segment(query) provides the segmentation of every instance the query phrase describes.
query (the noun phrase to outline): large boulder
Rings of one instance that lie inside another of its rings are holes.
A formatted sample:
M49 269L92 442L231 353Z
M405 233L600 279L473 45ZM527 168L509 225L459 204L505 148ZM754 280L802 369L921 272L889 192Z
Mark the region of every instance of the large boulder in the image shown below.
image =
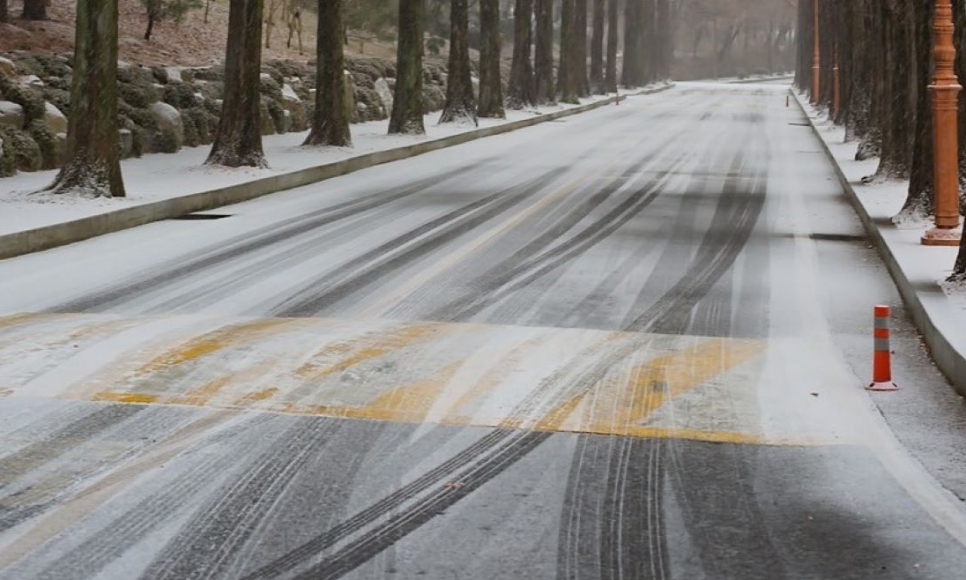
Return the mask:
M17 129L21 129L24 125L25 120L23 107L16 103L9 101L0 101L0 125Z
M56 106L46 101L45 104L44 123L47 129L51 134L66 133L68 128L68 119Z
M4 74L9 77L13 77L16 76L16 67L13 61L9 59L4 57L0 57L0 73Z
M306 129L308 120L306 110L304 104L291 85L287 83L282 86L281 92L282 96L282 103L285 110L289 115L290 119L290 129L296 131L301 131Z
M383 104L385 111L391 114L393 106L393 91L388 82L385 78L380 78L375 81L374 85L376 93L378 94Z
M182 146L184 142L184 129L180 112L172 106L163 102L157 102L149 105L148 110L154 119L158 127L158 132L152 149L160 152L171 153L177 152Z

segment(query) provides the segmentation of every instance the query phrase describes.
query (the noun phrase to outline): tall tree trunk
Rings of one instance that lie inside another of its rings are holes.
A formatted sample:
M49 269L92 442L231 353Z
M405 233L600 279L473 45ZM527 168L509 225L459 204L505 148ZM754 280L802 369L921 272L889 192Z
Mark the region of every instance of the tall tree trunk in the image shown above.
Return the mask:
M38 21L47 19L46 8L46 0L24 0L22 15L22 19Z
M641 79L641 64L639 60L641 37L641 0L625 0L624 23L624 40L622 80L623 85L629 87L637 86Z
M658 55L655 80L666 80L670 78L670 68L674 47L673 28L668 0L657 0L657 8L655 33Z
M311 129L305 143L306 145L351 146L351 138L349 126L349 111L347 107L343 44L343 2L337 1L319 0L319 8L317 28L317 41L316 86L315 107Z
M575 104L579 103L579 81L576 77L574 61L577 56L575 39L576 33L575 26L576 22L575 9L576 0L562 0L561 7L560 43L560 55L558 71L557 95L561 102Z
M114 0L76 0L75 50L71 92L71 103L67 143L68 159L48 190L54 193L74 193L95 197L124 197L125 193L119 161L116 83L118 48L118 3Z
M424 8L424 0L399 0L399 7L396 76L393 101L393 107L389 127L389 134L425 134L422 104L423 73L422 68L423 39L422 24Z
M555 101L553 65L553 0L534 0L534 7L536 20L535 33L535 54L534 58L535 96L538 104L547 104Z
M260 76L263 0L230 0L228 37L226 50L224 100L214 143L206 164L234 167L246 166L267 167L262 147L260 109Z
M575 0L575 23L574 50L572 64L574 72L574 78L578 91L579 97L585 97L590 95L590 89L587 72L587 50L588 38L587 34L588 0Z
M0 0L0 23L5 23L9 21L9 17L8 4L7 0Z
M606 92L616 92L617 88L617 54L619 30L619 4L618 0L608 0L607 52L604 82L604 87Z
M474 94L471 76L467 34L468 30L468 0L451 0L451 19L447 85L445 103L439 123L470 123L477 125L477 120Z
M146 30L144 36L144 41L150 41L154 26L161 9L161 0L148 0L147 5L147 18L148 20Z
M589 81L591 89L594 93L599 93L603 92L604 84L603 61L604 36L605 24L605 9L607 0L593 0L593 12L592 25L593 31L591 43L591 53L590 76Z
M499 0L480 0L480 7L481 47L480 54L479 102L477 112L478 116L488 118L505 118L503 89L501 77L500 60L501 54Z
M869 90L869 110L868 117L870 121L867 133L861 140L856 155L856 160L860 161L878 157L881 151L884 120L882 116L884 108L885 96L884 86L885 82L884 72L885 64L883 52L885 48L884 39L884 21L885 9L883 3L872 0L862 0L865 4L866 29L868 33L866 37L867 49L865 55L865 62L870 75Z
M915 107L910 107L913 82L909 80L914 71L915 56L910 45L910 29L914 20L910 16L906 0L886 0L888 16L885 28L886 38L886 46L885 87L887 92L886 111L882 118L884 123L880 164L876 174L878 179L907 179L910 174L915 131Z
M656 12L656 0L642 0L641 13L638 20L641 31L637 47L640 54L639 59L641 63L641 67L639 84L644 85L653 81L657 75L659 53L657 39Z
M914 147L910 181L907 196L902 209L893 219L893 223L900 224L910 220L920 222L926 219L933 211L933 171L934 167L933 126L930 102L931 98L928 88L931 57L931 41L930 6L917 0L913 6L916 44L916 64L918 81L916 85L916 111Z
M506 98L506 106L511 109L523 109L536 104L535 84L533 70L531 63L531 51L532 47L531 34L533 19L533 0L516 0L514 14L514 47L508 88Z
M799 0L798 6L797 45L795 76L794 85L801 90L808 91L811 85L810 79L814 29L812 16L813 12L813 3L806 0Z

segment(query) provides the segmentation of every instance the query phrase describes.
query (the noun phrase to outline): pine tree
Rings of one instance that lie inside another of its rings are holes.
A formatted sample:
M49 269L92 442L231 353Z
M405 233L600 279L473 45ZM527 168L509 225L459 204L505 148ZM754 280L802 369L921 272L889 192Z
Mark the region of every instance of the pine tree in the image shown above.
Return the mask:
M499 0L480 0L481 45L480 56L479 100L477 113L479 117L498 118L505 118L503 89L500 66L500 23Z
M212 149L205 163L210 165L266 167L261 138L260 92L261 37L263 4L262 0L230 0L229 11L229 26L226 53L224 102Z
M439 123L468 123L477 124L477 119L474 94L471 76L467 32L468 34L468 0L452 0L451 5L450 47L449 51L446 99Z
M389 134L424 134L425 130L423 121L422 98L423 77L422 64L423 41L422 23L424 8L424 0L399 0L399 8L396 73L397 77L394 90L393 105L389 127Z
M342 1L319 0L319 11L317 29L317 80L315 108L311 130L304 144L310 145L351 146L351 137L349 127L349 113L346 101L346 84L344 70L343 36L344 6Z
M536 104L535 85L533 69L531 62L531 52L532 48L531 31L533 24L533 0L516 0L514 12L514 48L509 81L506 98L506 107L513 109L522 109Z
M54 193L74 193L96 197L125 197L125 192L119 162L116 83L118 47L118 3L114 0L77 0L74 63L72 78L70 117L67 141L68 159L48 190Z

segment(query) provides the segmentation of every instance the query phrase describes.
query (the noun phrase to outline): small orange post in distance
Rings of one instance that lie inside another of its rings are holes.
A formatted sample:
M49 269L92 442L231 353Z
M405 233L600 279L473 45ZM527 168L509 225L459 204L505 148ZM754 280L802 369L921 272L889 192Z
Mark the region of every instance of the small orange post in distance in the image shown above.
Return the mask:
M889 326L890 306L876 305L874 309L874 344L873 377L872 383L866 389L873 391L894 391L899 389L892 380L891 367L890 337Z

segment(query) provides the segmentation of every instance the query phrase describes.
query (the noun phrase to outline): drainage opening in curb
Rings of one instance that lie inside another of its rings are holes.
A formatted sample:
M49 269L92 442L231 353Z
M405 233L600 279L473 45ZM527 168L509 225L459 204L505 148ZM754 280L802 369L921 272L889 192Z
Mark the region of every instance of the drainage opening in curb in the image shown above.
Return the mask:
M810 125L809 123L805 122L789 122L788 125L793 126L805 127L809 127Z
M221 214L199 213L193 213L171 218L169 218L170 220L185 221L208 220L214 220L232 217L232 214Z
M819 241L844 242L860 242L865 243L869 242L868 236L862 235L840 234L830 234L814 233L809 236L812 240Z

